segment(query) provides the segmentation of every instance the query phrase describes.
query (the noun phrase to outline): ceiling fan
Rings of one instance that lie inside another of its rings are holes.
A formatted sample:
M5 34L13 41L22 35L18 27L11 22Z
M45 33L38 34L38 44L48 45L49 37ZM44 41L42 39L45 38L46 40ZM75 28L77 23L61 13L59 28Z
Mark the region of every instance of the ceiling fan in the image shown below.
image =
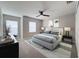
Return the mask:
M39 15L35 16L38 17L42 15L43 16L49 17L50 15L45 14L43 13L47 10L40 11L42 10L39 10Z

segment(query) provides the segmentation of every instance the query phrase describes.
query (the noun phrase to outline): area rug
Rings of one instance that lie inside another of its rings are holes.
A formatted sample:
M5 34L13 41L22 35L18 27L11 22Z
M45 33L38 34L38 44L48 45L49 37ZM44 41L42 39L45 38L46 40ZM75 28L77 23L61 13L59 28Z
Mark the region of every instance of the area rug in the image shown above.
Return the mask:
M27 40L24 41L29 44L38 51L42 54L48 58L70 58L71 55L71 51L66 50L60 47L59 47L52 51L42 47L42 46L39 45L31 41L33 40L31 39Z

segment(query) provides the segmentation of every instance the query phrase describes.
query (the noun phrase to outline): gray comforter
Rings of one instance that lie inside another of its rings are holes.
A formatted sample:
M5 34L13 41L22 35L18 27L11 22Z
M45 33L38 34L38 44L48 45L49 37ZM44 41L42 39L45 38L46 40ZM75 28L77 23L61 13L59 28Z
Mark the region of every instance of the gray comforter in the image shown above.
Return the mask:
M61 37L55 35L45 34L36 34L38 35L34 35L32 38L32 41L42 46L51 50L53 50L61 41Z
M45 34L36 34L38 35L34 35L33 38L34 38L45 41L51 43L55 42L57 39L56 37L52 35L52 36Z

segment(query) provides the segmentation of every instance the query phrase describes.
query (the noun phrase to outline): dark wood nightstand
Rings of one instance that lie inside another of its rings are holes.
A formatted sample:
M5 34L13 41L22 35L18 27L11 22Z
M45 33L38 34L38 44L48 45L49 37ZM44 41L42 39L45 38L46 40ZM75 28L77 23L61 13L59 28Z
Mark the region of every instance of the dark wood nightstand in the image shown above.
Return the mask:
M66 43L70 44L74 43L72 41L72 36L63 36L62 39L62 41Z

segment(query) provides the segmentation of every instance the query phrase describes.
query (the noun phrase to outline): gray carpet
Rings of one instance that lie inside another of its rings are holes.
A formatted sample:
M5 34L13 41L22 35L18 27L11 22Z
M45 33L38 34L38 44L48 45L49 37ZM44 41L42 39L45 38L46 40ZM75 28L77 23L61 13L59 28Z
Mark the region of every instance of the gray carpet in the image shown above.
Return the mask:
M43 55L49 58L70 58L71 56L71 51L69 51L59 47L60 48L58 48L53 51L52 51L45 49L42 47L34 43L30 40L25 40L25 42L29 44L33 47Z
M71 58L78 58L77 53L76 47L74 43L72 46L71 54Z
M47 58L39 52L30 45L25 42L24 40L20 40L19 45L19 58Z

